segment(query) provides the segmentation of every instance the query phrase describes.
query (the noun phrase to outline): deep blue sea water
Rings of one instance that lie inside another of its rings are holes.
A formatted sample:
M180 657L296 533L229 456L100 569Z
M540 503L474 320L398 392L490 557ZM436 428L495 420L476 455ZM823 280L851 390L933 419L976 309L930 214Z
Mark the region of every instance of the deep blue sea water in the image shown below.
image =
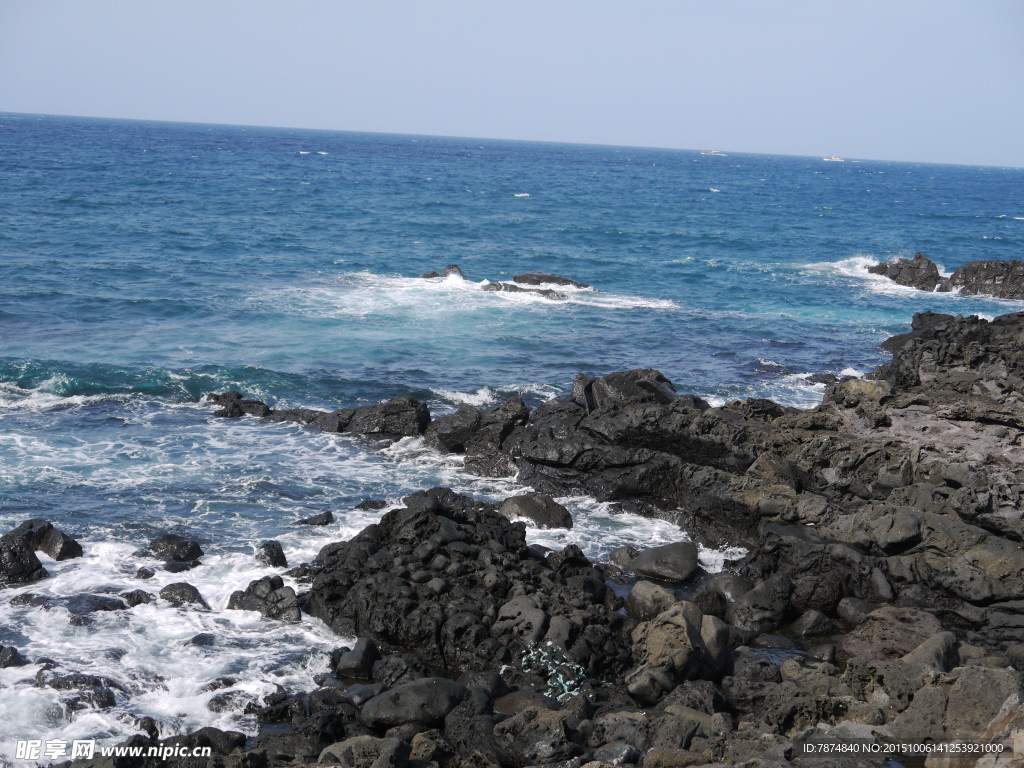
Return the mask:
M597 374L634 367L658 367L684 391L718 402L755 395L805 407L819 402L823 388L805 381L809 373L862 373L885 360L877 345L923 310L992 316L1024 308L1017 302L915 292L867 274L866 264L922 250L949 271L972 259L1024 257L1024 170L698 152L0 114L0 530L42 516L79 537L85 559L45 564L55 578L0 594L0 641L74 670L109 675L127 688L114 711L67 714L55 691L31 685L37 666L0 671L7 692L0 721L0 760L10 754L15 737L120 738L135 731L131 715L156 716L167 732L211 724L251 731L255 723L238 711L212 714L201 688L211 677L230 675L244 694L309 687L339 639L312 619L288 628L225 607L229 594L267 571L252 562L253 545L277 537L295 564L380 517L352 507L366 497L391 499L440 483L492 499L517 491L516 483L467 477L456 459L434 454L412 439L382 451L355 438L318 434L297 426L214 419L200 396L233 387L276 406L342 407L412 393L440 414L464 402L487 406L515 392L534 404L565 389L578 371ZM208 553L203 566L185 575L211 603L210 613L182 613L162 603L99 617L91 627L74 626L64 612L10 606L10 597L28 591L60 596L104 588L157 590L181 575L136 581L134 550L165 530L201 539ZM682 535L666 524L613 514L586 498L566 500L578 520L571 534L533 531L530 537L556 547L574 541L596 558L623 542L662 542ZM556 272L596 286L562 300L480 291L480 285L530 270ZM339 518L329 529L294 529L293 521L328 508ZM459 263L468 279L426 281L415 275ZM212 649L182 643L201 630L219 636ZM712 568L729 553L704 552Z

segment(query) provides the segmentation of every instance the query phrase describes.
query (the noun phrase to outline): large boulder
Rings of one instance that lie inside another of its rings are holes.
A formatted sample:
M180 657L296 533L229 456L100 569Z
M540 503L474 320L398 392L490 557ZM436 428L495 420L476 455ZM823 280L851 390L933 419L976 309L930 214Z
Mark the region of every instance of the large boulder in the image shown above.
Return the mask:
M571 514L567 509L549 496L541 494L526 494L507 499L499 508L499 512L510 519L523 518L531 520L540 528L572 528L573 523Z
M679 602L650 621L641 624L633 631L634 654L638 665L626 674L624 681L630 694L642 705L655 704L682 682L699 676L705 667L709 655L701 634L703 618L696 606L687 602Z
M677 583L686 582L698 568L698 549L692 542L683 541L655 547L641 551L639 555L630 561L627 569L644 578Z
M412 724L433 727L443 724L444 719L465 697L467 690L464 685L445 678L433 677L419 680L393 688L367 701L360 712L360 721L367 727L380 731L401 725Z

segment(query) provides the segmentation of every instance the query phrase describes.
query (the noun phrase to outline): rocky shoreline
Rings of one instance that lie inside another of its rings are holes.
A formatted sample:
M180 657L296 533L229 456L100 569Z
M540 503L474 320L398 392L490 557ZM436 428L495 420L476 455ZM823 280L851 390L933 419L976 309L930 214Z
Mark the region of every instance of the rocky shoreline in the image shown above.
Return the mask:
M571 392L530 410L518 397L489 410L466 405L437 420L413 397L339 411L277 410L235 392L209 395L221 418L250 416L387 441L418 435L437 450L464 455L466 471L483 476L514 476L537 492L495 505L439 488L414 493L352 539L325 546L315 559L289 570L300 591L269 575L232 594L229 608L260 611L270 621L299 621L308 613L357 643L332 654L332 671L314 691L282 691L250 706L262 725L256 738L210 729L162 740L153 722L142 723L129 745L210 745L214 757L170 761L188 766L261 766L317 763L396 768L670 766L882 765L886 754L829 753L836 745L970 742L1006 752L930 755L924 765L1022 766L1024 754L1012 755L1013 732L1024 729L1024 313L984 320L926 313L915 316L911 332L886 341L892 360L867 377L830 385L820 406L803 412L765 400L735 401L717 409L695 396L677 394L669 379L651 368L576 379ZM572 518L550 496L588 494L632 512L677 522L696 542L745 546L750 553L723 574L704 574L688 541L643 551L618 549L607 563L591 563L575 545L556 552L526 544L526 525L568 526ZM0 538L0 578L11 584L45 577L32 549L77 547L70 537L36 520ZM85 706L102 706L113 682L56 671L41 672L40 684L74 689ZM201 548L162 537L141 554L176 572L200 566ZM91 610L122 610L154 596L138 589L115 606L80 598L83 622ZM186 608L203 600L184 580L158 596ZM167 764L153 758L105 758L89 765L146 766ZM281 548L268 541L259 554L267 566L284 566ZM0 664L25 662L16 649L2 649Z

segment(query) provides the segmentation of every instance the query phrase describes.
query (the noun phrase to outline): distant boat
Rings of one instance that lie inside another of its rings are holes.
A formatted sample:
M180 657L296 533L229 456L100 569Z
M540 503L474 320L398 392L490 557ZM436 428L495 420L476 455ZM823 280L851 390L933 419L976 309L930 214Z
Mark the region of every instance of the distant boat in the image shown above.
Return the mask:
M832 156L826 156L822 158L823 161L834 162L845 162L845 159L834 155Z
M703 150L699 153L702 155L721 156L727 156L726 154L718 150L713 149L711 150Z

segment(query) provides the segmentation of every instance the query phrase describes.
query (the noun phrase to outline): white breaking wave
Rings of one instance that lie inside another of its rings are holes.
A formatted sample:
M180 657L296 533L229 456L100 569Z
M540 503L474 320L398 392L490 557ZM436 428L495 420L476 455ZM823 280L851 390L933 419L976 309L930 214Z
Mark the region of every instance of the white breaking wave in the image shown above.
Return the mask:
M534 290L518 292L490 291L481 290L489 281L472 282L454 275L430 279L380 275L368 272L356 272L343 275L333 283L294 287L252 296L249 301L258 305L273 306L275 311L290 311L304 316L322 318L361 317L405 311L415 315L427 315L478 310L510 305L518 308L551 310L560 307L580 306L617 310L640 309L671 310L680 308L673 300L601 292L590 289L577 289L571 286L542 286L556 292L561 297L550 297Z
M460 404L468 404L474 406L481 407L496 402L498 396L496 392L489 387L484 386L472 393L464 393L450 390L440 389L430 390L443 399Z

